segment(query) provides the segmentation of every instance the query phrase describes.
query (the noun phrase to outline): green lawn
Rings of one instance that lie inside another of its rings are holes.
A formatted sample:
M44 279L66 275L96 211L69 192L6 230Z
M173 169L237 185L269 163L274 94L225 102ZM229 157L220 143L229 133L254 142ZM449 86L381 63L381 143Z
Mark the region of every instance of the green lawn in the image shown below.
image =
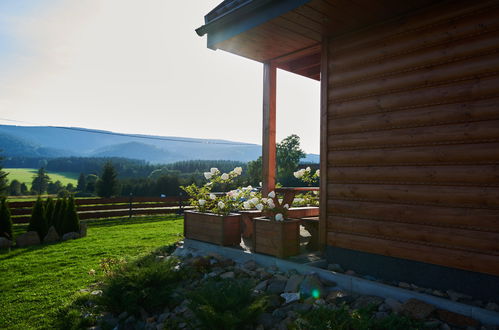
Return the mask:
M38 169L24 168L4 168L4 171L8 173L7 179L11 182L13 180L17 180L22 183L25 183L28 187L28 189L31 189L31 184L33 177L37 173ZM65 187L68 183L72 183L75 187L80 173L70 172L54 172L46 171L50 178L52 182L60 181Z
M52 323L59 308L71 302L74 293L96 281L101 274L99 263L103 257L134 257L148 253L159 247L173 243L181 238L183 220L179 216L160 216L158 217L139 217L130 219L118 219L100 220L89 223L88 236L82 239L34 247L14 249L9 252L0 252L0 329L44 329L53 328ZM87 273L91 269L98 271L95 277ZM17 226L15 233L21 233L21 229Z

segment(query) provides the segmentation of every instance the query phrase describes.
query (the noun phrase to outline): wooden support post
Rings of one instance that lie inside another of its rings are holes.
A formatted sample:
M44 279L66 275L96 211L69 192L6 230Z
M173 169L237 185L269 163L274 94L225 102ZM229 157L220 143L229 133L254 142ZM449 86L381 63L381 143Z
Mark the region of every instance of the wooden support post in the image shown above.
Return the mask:
M263 178L262 185L262 192L265 197L268 193L274 190L275 186L276 160L276 67L271 63L265 63L263 73L263 130L262 153L262 174Z
M328 197L327 187L328 180L327 176L328 170L328 148L327 144L328 140L328 74L328 50L329 42L328 38L323 38L321 53L321 82L320 86L321 90L321 99L320 104L321 108L320 115L320 212L318 234L319 232L319 247L321 250L325 248L327 240L327 195Z

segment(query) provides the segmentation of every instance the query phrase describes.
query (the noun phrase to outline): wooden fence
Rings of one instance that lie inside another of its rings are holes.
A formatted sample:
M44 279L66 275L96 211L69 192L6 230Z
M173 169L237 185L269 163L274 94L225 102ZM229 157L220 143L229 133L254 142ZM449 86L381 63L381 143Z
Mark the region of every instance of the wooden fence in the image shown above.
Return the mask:
M96 198L76 199L77 210L80 220L114 217L129 217L139 215L150 215L182 213L184 209L189 208L186 197L119 197L117 198ZM11 211L13 223L25 223L29 222L34 201L26 201L24 202L10 202L9 204Z

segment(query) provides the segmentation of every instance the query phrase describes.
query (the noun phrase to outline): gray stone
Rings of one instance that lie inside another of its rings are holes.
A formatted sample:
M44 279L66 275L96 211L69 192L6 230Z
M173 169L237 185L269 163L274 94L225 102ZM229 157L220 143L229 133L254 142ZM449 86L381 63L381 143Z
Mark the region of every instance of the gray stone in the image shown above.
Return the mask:
M499 312L499 305L495 303L491 302L490 302L486 304L485 308L488 310L495 311Z
M70 233L66 233L62 236L62 240L65 241L69 240L74 239L80 238L80 234L76 232L68 232Z
M33 231L29 231L25 233L20 235L16 238L16 245L19 247L23 247L35 245L40 244L40 239L37 232Z
M284 291L285 292L297 292L302 281L303 281L304 277L305 276L299 275L293 275L287 280L286 285Z
M263 280L265 281L262 281L258 284L256 286L254 289L254 290L261 291L265 291L267 287L268 284L268 280Z
M80 237L86 237L87 235L87 224L85 223L80 223L80 232L79 230Z
M411 289L411 285L409 283L403 282L399 282L398 285L401 288L407 289Z
M118 318L121 320L125 320L128 316L129 314L125 311L123 312L120 314L119 314Z
M220 275L220 278L225 279L235 278L235 273L232 271L228 271L230 272L226 272Z
M294 311L299 313L300 312L305 312L311 309L313 307L310 304L298 303L292 305Z
M326 298L327 303L328 302L337 303L339 304L343 302L348 303L352 302L354 298L345 291L341 290L336 290L331 292L330 292Z
M440 326L440 330L451 330L451 328L448 324L444 323L443 322Z
M8 239L4 237L0 237L0 248L10 248L12 245L12 241L11 241Z
M383 303L383 299L379 297L375 296L361 296L357 299L356 299L352 306L355 309L362 309L367 308L371 306L375 306L376 308Z
M46 236L44 237L43 241L44 243L48 243L55 242L60 240L60 237L54 227L55 226L51 226L48 231Z
M434 306L419 300L412 298L402 304L402 313L407 316L411 317L415 319L421 320L425 319L432 314L435 310Z
M471 300L472 298L471 296L456 292L452 290L447 290L446 292L450 299L454 301L463 300Z
M275 309L272 313L273 318L280 320L284 319L287 315L287 312L282 310L283 309Z
M257 265L255 261L253 260L250 260L246 261L243 265L244 268L251 271L255 271L257 267Z
M285 299L285 304L288 304L299 300L300 298L300 293L298 292L285 292L287 293L282 293L280 296Z
M107 314L103 316L101 320L102 322L103 323L111 327L115 327L118 323L119 322L118 318L115 317L111 314Z
M168 313L163 313L159 315L158 320L158 322L163 323L170 317L171 313L167 312Z
M91 292L91 295L97 296L102 295L103 291L101 290L95 290Z
M271 293L278 294L282 293L284 290L286 285L286 281L280 280L276 280L272 279L274 280L270 280L267 287L267 292Z
M327 268L327 269L331 271L343 273L344 271L342 267L338 264L329 264Z
M400 313L402 309L402 303L392 298L389 298L385 299L384 303L389 306L390 309L395 313Z
M316 274L310 274L305 277L300 286L299 292L300 292L303 297L307 297L312 296L316 298L322 297L325 293L324 288L320 280Z
M277 308L281 306L281 298L279 295L273 294L271 295L269 295L267 299L268 305L268 307L273 308Z
M433 290L432 293L433 295L441 297L446 297L445 293L444 293L441 291L437 290Z

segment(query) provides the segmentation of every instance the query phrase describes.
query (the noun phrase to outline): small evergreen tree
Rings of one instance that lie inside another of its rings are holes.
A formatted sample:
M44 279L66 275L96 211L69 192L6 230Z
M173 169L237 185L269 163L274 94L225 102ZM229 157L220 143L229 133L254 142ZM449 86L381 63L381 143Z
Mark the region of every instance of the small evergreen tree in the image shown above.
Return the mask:
M0 165L0 195L7 193L8 187L8 182L7 177L8 173L2 170L3 168L1 164ZM3 159L3 157L0 157L0 163Z
M50 181L50 177L46 174L45 168L41 167L33 178L32 185L32 191L37 194L40 195L46 192Z
M63 220L63 234L71 232L79 232L80 228L79 219L77 212L74 198L71 195L67 201L65 213L65 216Z
M63 232L63 225L65 216L66 206L66 198L60 198L56 201L55 206L53 212L53 224L59 236L62 236Z
M9 195L12 196L17 196L21 195L21 182L15 179L11 181L9 188Z
M118 185L117 174L114 167L111 162L107 162L104 166L102 174L97 184L97 192L100 197L110 197L116 195L118 192Z
M13 240L12 223L10 209L6 200L6 198L2 198L0 202L0 237L5 237L10 240Z
M47 228L49 228L54 225L54 215L55 203L53 199L52 198L48 198L45 203L45 216L47 223Z
M46 218L45 217L44 204L40 197L39 197L35 203L33 209L30 221L28 228L28 231L36 231L42 241L48 231Z
M27 185L25 183L21 183L21 195L28 195L28 191L29 193Z
M86 175L85 177L84 173L80 173L80 175L78 179L76 190L80 192L86 192L86 188L87 184Z

